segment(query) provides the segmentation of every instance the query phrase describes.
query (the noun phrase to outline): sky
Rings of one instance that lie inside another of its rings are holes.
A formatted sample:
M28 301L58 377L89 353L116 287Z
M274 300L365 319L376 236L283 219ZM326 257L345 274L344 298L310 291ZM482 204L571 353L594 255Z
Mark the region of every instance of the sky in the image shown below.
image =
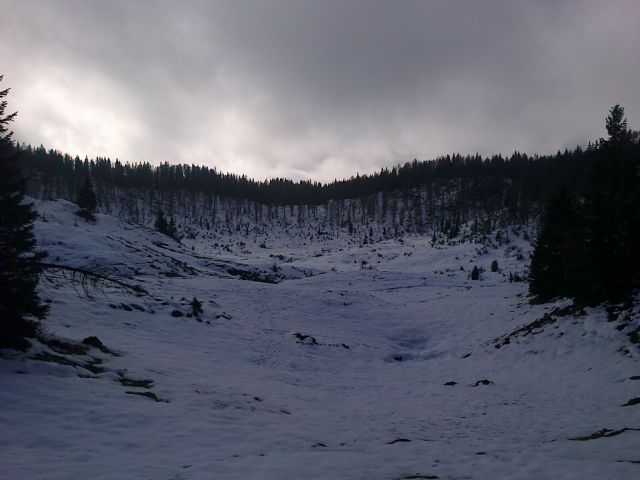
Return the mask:
M617 102L625 107L630 126L640 130L640 0L314 0L172 0L0 0L0 73L5 75L2 88L12 87L8 109L20 112L13 127L17 140L84 157L102 156L132 162L203 164L258 179L281 177L326 181L374 171L418 158L427 159L450 153L474 154L553 153L605 136L604 122L608 109Z

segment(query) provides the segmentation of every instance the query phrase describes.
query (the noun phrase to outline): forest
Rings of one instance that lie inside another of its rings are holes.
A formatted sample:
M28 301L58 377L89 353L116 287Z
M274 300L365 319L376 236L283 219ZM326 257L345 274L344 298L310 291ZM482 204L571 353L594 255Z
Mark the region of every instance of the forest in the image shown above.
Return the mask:
M549 193L563 185L573 190L578 187L583 179L585 165L591 161L593 154L591 145L585 150L578 146L572 151L558 152L554 155L532 156L517 152L506 158L500 155L489 157L454 154L431 160L414 160L390 169L385 167L370 175L359 175L325 184L309 181L294 181L281 178L256 181L241 175L219 172L216 168L164 162L156 166L148 163L125 163L107 158L81 159L54 150L22 144L20 148L23 166L30 177L42 175L54 195L63 196L72 191L89 175L97 182L107 186L164 191L183 191L212 194L273 205L319 205L330 200L360 198L378 193L409 189L440 179L462 179L469 182L495 187L495 182L505 180L508 184L501 183L506 206L538 201L547 197Z

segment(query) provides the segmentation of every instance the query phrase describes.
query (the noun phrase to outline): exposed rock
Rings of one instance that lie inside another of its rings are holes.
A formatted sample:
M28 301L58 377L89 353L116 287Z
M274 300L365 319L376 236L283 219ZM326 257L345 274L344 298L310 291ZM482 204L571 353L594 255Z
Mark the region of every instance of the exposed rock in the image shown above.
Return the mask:
M151 392L143 392L129 391L124 392L127 394L140 396L145 397L152 399L156 402L169 403L169 401L158 398L155 393Z
M473 385L472 386L474 387L482 385L489 385L494 384L494 382L487 379L483 379L478 381Z
M298 338L298 343L309 345L319 345L319 344L316 339L312 336L304 334L298 332L293 335L297 338Z
M386 443L390 445L398 443L406 443L411 441L411 440L404 438L397 438L393 440Z
M113 355L118 356L116 353L104 345L98 337L94 336L90 336L82 340L82 344L92 347L94 347L98 349L104 353Z
M135 387L148 389L152 387L154 381L150 379L133 379L125 377L121 377L123 378L118 379L122 386L129 387Z

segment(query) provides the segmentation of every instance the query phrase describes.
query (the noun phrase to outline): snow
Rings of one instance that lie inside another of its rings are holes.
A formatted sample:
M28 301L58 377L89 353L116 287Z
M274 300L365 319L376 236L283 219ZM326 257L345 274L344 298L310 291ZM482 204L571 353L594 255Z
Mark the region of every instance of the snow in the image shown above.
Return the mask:
M37 241L50 252L50 260L68 265L93 267L146 289L150 295L140 296L109 287L88 297L64 279L52 278L41 285L42 298L51 299L51 312L43 327L51 337L76 341L95 335L117 356L92 347L85 354L64 354L41 342L26 354L5 354L0 363L0 460L4 478L57 479L80 478L103 479L384 479L425 478L565 479L638 478L640 431L626 430L614 436L584 441L569 440L606 430L640 429L640 405L621 406L640 394L638 351L628 343L602 309L589 309L584 317L563 316L534 335L513 337L508 345L496 349L494 341L568 303L529 305L524 283L509 283L508 272L523 273L526 263L507 245L487 248L471 243L434 248L428 239L414 236L362 246L340 241L291 246L284 231L273 233L269 249L249 247L250 253L232 253L195 239L182 245L151 230L102 214L93 225L73 215L76 206L66 201L36 202L46 221L36 222ZM279 268L273 283L242 280L228 270L273 274L274 262ZM205 304L201 320L186 315L194 295ZM485 268L481 281L468 279L474 264ZM50 361L52 353L71 360L71 366ZM527 253L529 243L514 237L512 244ZM497 258L502 272L490 272L489 265ZM143 387L139 380L153 380L149 388Z

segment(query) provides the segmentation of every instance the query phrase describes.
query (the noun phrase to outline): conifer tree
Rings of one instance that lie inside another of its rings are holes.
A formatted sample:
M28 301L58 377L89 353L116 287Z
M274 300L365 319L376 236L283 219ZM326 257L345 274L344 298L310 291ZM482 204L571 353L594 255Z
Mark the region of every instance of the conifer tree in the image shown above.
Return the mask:
M47 254L35 251L35 241L32 230L36 214L31 204L25 203L25 181L22 177L17 154L8 125L16 118L17 113L5 115L7 104L5 99L10 89L0 90L0 348L26 349L30 344L27 339L36 335L37 320L43 320L49 308L42 304L36 290L42 267L40 262Z
M171 217L166 230L165 234L176 240L178 240L178 235L175 220L173 217Z
M575 214L572 201L566 189L562 189L551 198L548 204L534 245L529 276L529 292L544 301L560 295L567 294L569 273L568 268L568 257L572 254L569 250L570 226Z
M154 228L158 231L162 233L166 233L168 226L168 224L163 211L159 208L156 215L156 219L154 224Z
M608 145L608 146L615 147L625 146L631 139L631 133L627 127L627 121L624 114L624 108L617 104L610 109L609 114L606 119L606 127L609 138L601 142Z
M194 296L191 302L190 303L191 309L192 307L192 312L191 312L194 317L200 317L201 314L202 316L203 310L203 303Z
M470 275L471 280L479 280L480 278L480 269L476 266L474 266Z
M605 301L621 301L628 297L640 284L640 247L640 150L640 146L632 133L628 130L623 108L616 104L610 111L605 123L609 137L598 141L590 150L592 162L579 207L574 206L566 192L561 193L552 198L542 222L532 258L529 281L529 291L544 301L560 295L571 296L581 301L593 304Z
M634 196L638 186L638 169L637 148L634 155L632 136L628 129L623 108L617 105L612 107L606 120L606 128L609 135L608 139L601 139L595 149L595 156L585 190L580 234L584 243L583 256L581 266L588 275L590 280L576 290L576 294L590 300L619 300L630 293L633 288L637 265L634 261L638 247L634 232L637 227L637 206Z
M97 199L94 190L93 184L89 175L87 174L84 181L82 188L78 192L76 200L77 205L84 211L92 215L96 210L97 206Z
M178 241L179 241L179 237L175 220L172 216L168 222L163 212L160 208L157 212L156 219L154 225L155 229L160 232Z

